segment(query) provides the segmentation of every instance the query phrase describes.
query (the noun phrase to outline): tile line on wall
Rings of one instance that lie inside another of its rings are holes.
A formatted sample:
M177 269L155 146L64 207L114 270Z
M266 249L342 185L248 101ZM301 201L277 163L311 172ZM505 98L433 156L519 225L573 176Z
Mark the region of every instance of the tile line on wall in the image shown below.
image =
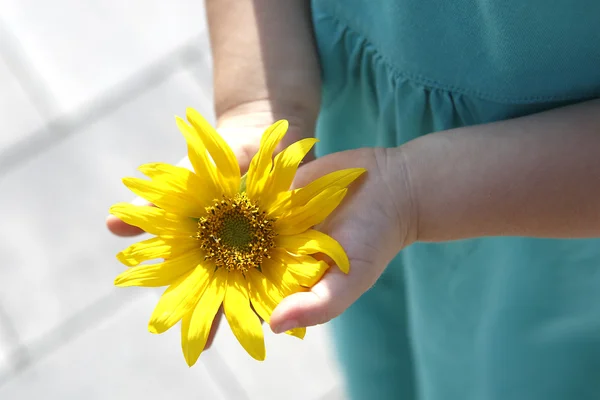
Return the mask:
M221 354L214 345L211 348L201 355L199 362L203 363L209 375L222 392L226 394L228 399L243 400L250 400L250 398L241 384L237 379L235 374L226 362Z
M197 36L185 44L135 73L102 93L93 100L70 112L49 121L45 126L26 136L12 145L0 150L0 178L15 168L34 158L39 154L60 143L67 138L120 108L146 92L166 81L176 73L186 69L197 60L202 57L199 44L202 36Z
M51 91L49 86L28 56L21 42L18 38L9 28L8 24L0 18L0 58L7 66L10 72L37 112L44 121L49 120L52 116L58 114L57 106L57 102Z
M0 374L0 388L12 379L26 371L40 361L62 347L75 340L100 323L128 302L132 302L134 298L142 298L141 292L133 294L123 291L113 291L73 315L39 339L35 340L26 347L22 344L8 354L9 360L15 358L17 362L12 362L12 368L4 375Z
M0 329L3 333L3 337L6 339L8 347L11 351L7 355L7 370L0 373L0 388L5 381L4 377L11 375L17 370L31 362L29 352L21 341L17 330L2 304L0 304Z

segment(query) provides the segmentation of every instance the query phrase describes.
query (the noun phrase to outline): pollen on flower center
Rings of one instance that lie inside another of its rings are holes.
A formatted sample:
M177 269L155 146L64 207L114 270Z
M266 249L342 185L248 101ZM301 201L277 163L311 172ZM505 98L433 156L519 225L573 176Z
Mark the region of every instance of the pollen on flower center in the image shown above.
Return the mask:
M217 267L232 270L246 271L251 268L256 268L260 266L264 258L269 258L269 252L275 246L274 239L276 235L273 228L273 220L267 218L265 212L261 211L243 192L232 198L225 198L206 208L207 215L199 219L197 237L200 242L201 248L205 250L207 259L213 260Z

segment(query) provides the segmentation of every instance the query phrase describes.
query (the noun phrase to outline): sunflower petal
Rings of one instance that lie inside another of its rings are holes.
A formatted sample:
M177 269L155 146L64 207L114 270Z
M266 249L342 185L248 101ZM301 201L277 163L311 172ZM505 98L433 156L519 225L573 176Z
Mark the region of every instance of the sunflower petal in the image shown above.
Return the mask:
M333 172L323 176L310 183L304 187L293 192L292 197L292 204L295 206L306 204L309 200L328 188L333 187L341 188L349 186L354 181L364 173L367 170L363 168L351 168Z
M275 224L275 228L278 234L283 235L291 235L303 232L324 221L335 209L339 205L349 189L344 188L340 189L335 187L331 187L322 191L301 207L295 208L288 214L283 216L276 220Z
M165 286L171 284L184 274L200 264L203 259L203 252L197 249L180 256L160 263L139 265L128 269L116 277L114 284L121 287L133 286L156 287Z
M350 267L348 258L342 246L333 238L321 232L314 230L308 230L305 232L290 236L277 236L275 240L277 246L285 249L291 253L301 255L320 253L328 255L336 264L343 273L348 273Z
M160 181L156 180L152 181L136 178L124 178L123 183L134 193L155 205L169 212L172 212L180 215L197 218L203 215L205 212L204 208L210 200L206 199L201 200L191 193L200 193L198 190L191 187L181 190L174 185L172 181Z
M268 179L273 164L272 159L274 150L286 133L288 128L288 123L285 119L276 122L266 129L261 139L259 150L254 156L249 166L246 184L246 190L248 195L251 199L258 200L262 194Z
M149 163L143 165L138 168L141 172L153 180L167 183L171 187L173 191L184 193L203 204L210 203L212 200L221 196L221 191L219 187L207 172L203 170L199 175L186 168L165 163Z
M283 295L287 295L302 291L306 291L306 288L301 285L296 278L296 277L289 272L286 265L279 260L273 257L269 259L263 260L263 262L261 270L264 276L276 286L281 291Z
M251 269L247 275L251 302L254 309L265 322L270 323L270 317L274 310L284 297L284 296L277 286L264 275L256 269ZM302 329L296 329L286 332L287 333L302 339L305 333Z
M264 338L261 323L255 312L251 309L248 290L248 285L243 275L237 272L230 272L228 278L227 289L223 303L225 316L234 334L244 349L254 358L260 361L265 360L265 349Z
M275 202L269 207L268 214L270 216L280 215L292 208L297 207L301 207L324 190L332 187L343 188L349 185L367 170L363 168L351 168L333 172L319 178L310 183L304 187L290 191L282 193L278 196Z
M310 151L314 145L318 140L314 138L306 138L292 144L285 149L275 157L272 174L271 172L264 192L261 196L265 204L269 204L274 201L279 193L289 190L295 175L300 164L304 158Z
M155 237L133 244L117 254L117 259L126 266L134 266L139 264L144 261L162 258L164 259L177 257L198 247L198 243L196 239L180 238L170 238Z
M306 334L306 327L301 327L299 328L295 328L291 330L285 332L285 333L303 340Z
M117 203L110 208L110 213L128 224L138 227L148 233L160 236L171 237L192 237L196 235L197 231L197 221L191 218L185 217L171 213L156 207L144 206L138 206L128 203Z
M256 269L250 269L246 275L248 279L250 298L253 308L257 313L265 322L269 323L271 314L275 308L284 297L278 288L263 274Z
M208 286L200 298L193 311L187 314L182 318L181 333L182 350L186 361L190 367L195 364L200 355L204 349L210 332L213 321L223 301L226 290L227 280L227 271L221 267L214 273Z
M309 288L315 285L330 267L326 262L317 260L313 257L308 255L293 255L281 248L276 248L271 251L270 268L263 268L265 274L269 273L269 277L276 285L279 281L274 277L282 276L282 281L294 282L303 287Z
M188 120L194 128L200 137L202 142L210 154L217 168L218 173L222 180L226 194L233 195L238 191L240 184L240 168L234 153L230 147L210 124L194 109L188 107L186 114Z
M219 182L219 178L216 167L208 155L206 147L201 138L194 128L187 124L184 120L179 117L176 117L176 122L179 129L183 135L188 145L188 157L196 174L204 179L206 184L206 190L212 192L222 191L222 188Z
M161 297L151 316L149 324L149 332L157 334L165 332L178 322L185 315L191 312L207 287L212 274L212 271L203 266L199 265L194 269L183 275L167 288Z

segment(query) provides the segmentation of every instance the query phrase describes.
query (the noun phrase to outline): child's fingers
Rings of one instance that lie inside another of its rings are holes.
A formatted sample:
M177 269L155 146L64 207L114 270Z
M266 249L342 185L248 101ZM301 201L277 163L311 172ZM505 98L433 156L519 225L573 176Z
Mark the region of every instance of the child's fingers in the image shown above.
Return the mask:
M276 333L281 333L295 328L312 326L325 323L339 315L347 308L346 304L351 304L350 300L341 298L348 296L349 288L343 290L347 283L339 270L330 270L327 275L308 292L301 292L293 294L283 299L272 314L270 324L272 330Z
M106 225L110 232L118 236L125 237L135 236L140 234L144 232L140 228L133 226L127 224L115 217L110 214L106 219Z
M145 232L142 229L128 224L124 222L118 218L112 215L108 215L106 218L106 225L110 232L118 236L125 237L136 236ZM153 205L145 201L146 205L151 206Z
M118 236L126 237L139 235L144 232L140 228L130 225L122 221L113 215L109 215L106 219L106 225L109 230L114 234ZM131 203L137 205L144 205L151 206L153 205L140 197L136 197Z
M274 311L270 322L271 328L276 334L295 328L312 326L325 323L338 316L351 305L374 283L372 277L366 275L364 271L368 271L372 269L367 266L357 266L358 261L353 267L347 276L334 265L317 284L308 292L299 292L284 298Z

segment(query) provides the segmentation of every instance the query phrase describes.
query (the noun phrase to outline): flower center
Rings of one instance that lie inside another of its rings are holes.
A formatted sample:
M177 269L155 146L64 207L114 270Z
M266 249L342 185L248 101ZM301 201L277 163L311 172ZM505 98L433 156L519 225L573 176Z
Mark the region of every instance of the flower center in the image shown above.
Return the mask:
M207 215L199 219L197 237L206 253L205 258L214 261L217 267L225 268L229 270L239 270L244 272L251 268L259 268L264 258L269 258L269 251L275 247L274 239L276 235L273 229L274 220L266 218L266 212L261 212L259 208L249 200L245 193L241 193L232 198L225 198L206 208Z

